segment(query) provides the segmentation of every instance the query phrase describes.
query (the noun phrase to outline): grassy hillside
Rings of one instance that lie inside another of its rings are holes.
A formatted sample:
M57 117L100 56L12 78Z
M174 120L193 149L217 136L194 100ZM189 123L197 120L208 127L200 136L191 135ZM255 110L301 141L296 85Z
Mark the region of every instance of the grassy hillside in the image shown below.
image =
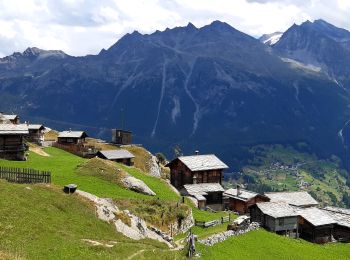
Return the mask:
M2 259L17 257L27 259L124 259L138 252L139 259L147 256L153 258L159 257L173 259L182 257L182 252L170 252L164 244L152 240L134 241L127 238L116 232L111 225L96 218L93 206L78 196L64 194L60 189L43 185L25 185L11 184L0 180L0 207L1 211L0 218L0 255ZM99 246L93 246L82 239L88 239L116 246L110 248Z
M332 260L349 259L350 253L350 244L337 244L319 245L306 242L302 240L296 240L270 233L264 230L257 230L238 237L233 237L223 242L210 247L205 246L197 243L197 251L202 252L202 259L254 259L270 259L268 260L277 259L291 259L289 260L300 259L310 260L319 259Z
M348 174L345 170L341 168L339 159L334 156L327 160L321 160L315 156L307 153L301 153L290 147L284 147L280 145L268 146L261 145L253 148L249 151L254 155L254 159L242 169L242 173L232 175L230 180L225 184L229 186L237 182L246 184L248 188L259 192L270 191L286 191L305 190L309 192L324 205L350 206L350 191L348 178Z
M128 198L149 199L152 197L135 192L129 190L106 179L102 176L87 174L81 174L79 168L89 161L59 149L50 147L43 150L51 156L47 157L44 157L30 151L28 161L18 162L20 161L10 161L0 160L0 165L25 168L31 168L43 170L48 170L52 172L52 182L58 186L62 186L70 183L74 183L78 185L78 188L102 197L119 198ZM124 167L127 172L132 175L143 180L149 187L155 191L160 199L169 199L173 200L179 198L164 181L161 181L155 177L149 176L134 168Z

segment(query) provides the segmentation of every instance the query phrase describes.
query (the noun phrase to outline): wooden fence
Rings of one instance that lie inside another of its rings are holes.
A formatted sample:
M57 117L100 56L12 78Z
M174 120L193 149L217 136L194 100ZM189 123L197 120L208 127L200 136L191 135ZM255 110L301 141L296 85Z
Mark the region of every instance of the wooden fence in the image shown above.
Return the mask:
M202 221L195 221L195 226L205 227L205 228L217 225L222 224L226 222L230 222L231 221L231 217L230 215L228 216L222 217L219 219L214 220L206 222Z
M23 183L51 183L51 173L47 171L39 171L34 169L24 168L1 167L0 167L0 179L4 179L10 182Z

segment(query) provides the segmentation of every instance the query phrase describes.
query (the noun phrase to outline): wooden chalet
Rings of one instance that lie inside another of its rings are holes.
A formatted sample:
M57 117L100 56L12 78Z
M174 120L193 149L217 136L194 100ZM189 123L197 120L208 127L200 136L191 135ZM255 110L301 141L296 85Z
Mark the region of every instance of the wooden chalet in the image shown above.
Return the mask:
M333 229L333 236L337 241L342 242L350 242L350 209L346 209L335 207L325 207L325 208L321 210L330 216L330 217L334 219L335 223Z
M190 196L196 199L198 203L198 208L203 210L207 208L208 207L214 210L218 210L219 211L223 210L223 196L224 188L218 183L199 183L197 184L186 184L180 191L180 193L184 196Z
M192 156L182 156L175 159L167 164L166 166L170 168L171 184L179 190L183 188L187 184L213 183L217 183L221 184L222 178L222 171L229 167L214 155L194 155Z
M131 166L134 164L133 160L135 157L133 154L126 150L102 150L97 153L97 156L103 159L105 159L113 161L120 163L122 163L126 165Z
M118 145L128 145L132 144L132 132L124 130L118 129L112 129L112 143L114 143Z
M319 203L308 193L304 191L298 191L296 192L270 192L264 193L265 196L269 198L271 202L284 202L290 205L303 208L310 207L314 207L318 206Z
M250 191L242 189L238 184L237 188L232 188L225 191L223 195L227 197L228 197L227 204L227 208L240 214L245 214L249 212L249 207L257 203L263 202L267 202L271 199L263 195Z
M16 124L20 124L20 119L18 115L13 115L15 114L10 115L8 114L4 114L0 113L1 114L0 119L0 124L1 122L4 123L9 123Z
M333 233L333 227L335 223L334 219L329 216L328 214L317 208L313 207L298 209L299 217L298 221L299 227L299 231L300 237L311 242L316 243L322 244L324 243L331 242Z
M252 222L257 222L263 227L270 231L282 234L291 236L298 237L298 214L294 208L288 204L283 202L263 202L261 203L257 203L250 207L250 216Z
M36 144L42 145L44 141L44 138L45 128L43 125L39 124L29 124L28 126L29 134L26 139L31 142L38 143Z
M25 145L25 141L24 137L29 134L28 128L27 124L15 124L9 123L11 124L0 124L0 158L10 160L26 160L26 156L27 146Z
M85 143L85 138L89 136L83 131L74 131L68 130L70 131L66 131L60 132L57 138L57 142L58 144L67 145L76 145Z

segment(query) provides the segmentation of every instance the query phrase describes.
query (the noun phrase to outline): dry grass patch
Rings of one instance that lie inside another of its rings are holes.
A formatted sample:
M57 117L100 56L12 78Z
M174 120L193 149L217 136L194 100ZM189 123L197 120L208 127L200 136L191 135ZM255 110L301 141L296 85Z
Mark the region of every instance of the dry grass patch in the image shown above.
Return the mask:
M91 159L90 159L77 166L76 173L81 175L97 177L110 182L123 186L121 179L127 175L127 173L123 170L117 167L117 166L114 162L102 159L96 157Z

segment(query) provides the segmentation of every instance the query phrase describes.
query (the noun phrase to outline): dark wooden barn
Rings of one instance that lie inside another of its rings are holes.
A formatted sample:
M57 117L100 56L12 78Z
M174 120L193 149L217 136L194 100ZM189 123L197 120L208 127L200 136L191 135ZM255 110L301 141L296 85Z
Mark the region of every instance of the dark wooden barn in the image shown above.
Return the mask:
M342 242L350 242L350 209L346 209L335 207L324 207L326 208L322 209L324 212L334 219L335 223L333 229L333 236L337 241Z
M133 165L133 160L135 157L133 154L126 150L102 150L97 153L97 156L103 159L105 159L113 161L120 163L122 163L126 165L131 166Z
M85 138L89 136L83 131L74 131L68 130L70 131L64 131L59 133L57 140L57 143L65 145L74 145L81 144L85 143Z
M228 197L227 204L227 208L240 214L250 213L249 212L249 207L257 203L264 202L268 202L269 198L263 195L250 191L242 189L239 185L238 185L236 189L232 188L225 191L223 195L227 197Z
M298 223L299 225L299 230L300 238L307 240L311 242L322 244L324 243L331 242L333 233L333 227L335 223L334 219L320 209L313 207L310 208L298 209L299 217Z
M26 156L27 146L25 145L25 141L24 137L29 134L28 130L28 126L25 124L0 124L0 158L10 160L26 160Z
M112 143L114 143L118 145L128 145L132 144L132 132L124 130L118 129L112 129Z
M43 125L39 124L29 124L28 126L29 134L26 138L28 141L33 142L37 144L42 145L44 141L44 134L45 128Z
M212 183L217 183L221 184L222 180L222 174L223 170L229 167L214 155L194 155L192 156L182 156L175 159L166 165L170 170L171 184L178 189L182 189L184 185L189 184Z
M280 202L263 202L261 203L257 203L250 207L250 211L251 221L260 223L261 226L270 231L285 235L296 237L298 236L298 214L293 207L286 203Z

